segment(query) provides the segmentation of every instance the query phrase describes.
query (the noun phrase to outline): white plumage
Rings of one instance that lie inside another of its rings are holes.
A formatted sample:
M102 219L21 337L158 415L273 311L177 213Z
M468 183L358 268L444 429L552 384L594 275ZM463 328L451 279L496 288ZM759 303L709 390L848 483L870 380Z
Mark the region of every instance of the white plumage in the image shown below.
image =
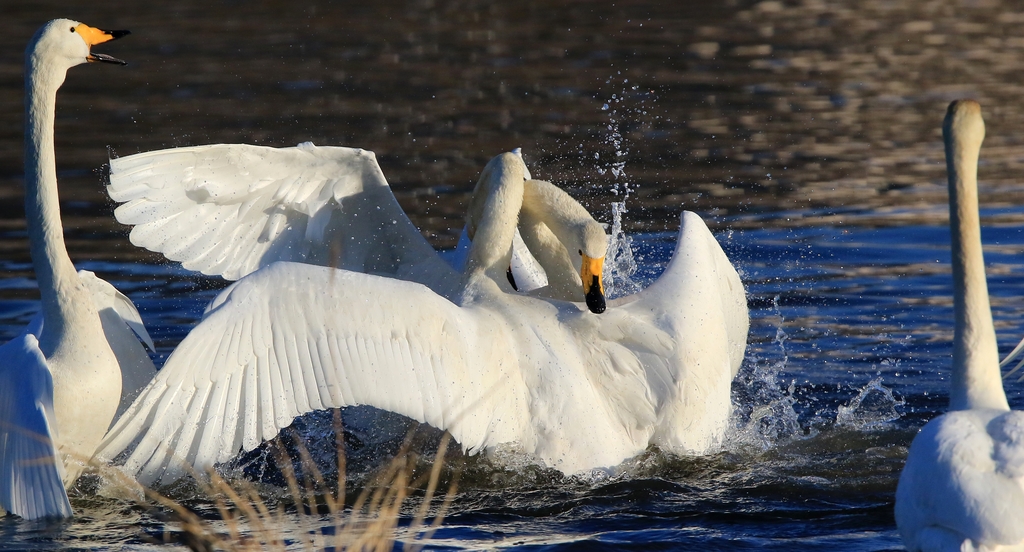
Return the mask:
M354 148L319 147L306 143L290 148L222 144L153 151L111 160L109 194L114 201L125 202L114 211L118 221L134 226L129 237L134 244L160 253L190 269L235 280L275 261L294 261L417 280L444 294L458 277L415 228L395 199L372 152Z
M124 203L114 211L119 222L134 226L129 236L133 244L160 253L192 270L235 280L275 261L293 261L380 275L421 283L450 299L460 290L460 274L441 258L405 214L392 193L372 151L343 147L318 147L308 142L288 149L236 144L222 144L166 149L111 159L108 192L113 200ZM518 246L511 265L520 291L583 302L580 251L594 258L603 258L607 241L602 227L575 200L550 183L530 180L529 173L521 218L525 235L514 237Z
M1002 386L995 333L989 303L982 251L977 193L977 163L985 129L978 103L963 99L950 104L943 126L949 182L955 317L955 328L949 412L930 421L913 440L897 489L895 515L904 542L911 551L1024 551L1024 412L1010 410Z
M203 469L273 437L296 416L314 409L363 404L393 411L450 431L466 449L476 451L508 443L567 473L616 465L654 443L671 450L700 453L712 450L724 436L730 411L730 384L742 360L748 324L745 293L736 272L702 221L692 213L683 214L676 251L665 273L642 293L612 301L606 313L596 316L576 304L505 293L498 285L511 257L511 245L524 192L524 167L517 156L505 153L488 164L475 193L484 199L466 267L454 303L418 283L299 263L277 262L246 276L220 294L202 320L173 353L159 374L109 433L102 454L109 459L128 449L125 467L144 483L169 482L193 467Z

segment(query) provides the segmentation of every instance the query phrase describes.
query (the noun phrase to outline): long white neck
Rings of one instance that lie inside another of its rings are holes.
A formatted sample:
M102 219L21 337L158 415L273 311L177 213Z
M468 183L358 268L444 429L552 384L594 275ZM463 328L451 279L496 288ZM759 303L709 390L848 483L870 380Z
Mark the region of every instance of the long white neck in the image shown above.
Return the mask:
M64 325L73 309L78 287L78 278L66 249L60 215L54 149L54 126L56 94L65 77L66 71L29 50L26 56L25 129L25 201L26 220L34 268L39 286L46 330L40 345L45 355L49 354L64 332Z
M607 246L607 238L603 228L581 204L560 188L549 182L536 180L528 180L525 185L522 212L546 225L564 246L568 255L575 258L580 251L593 258L603 257Z
M485 168L476 187L470 207L467 226L472 242L467 258L464 283L482 271L502 288L507 282L506 274L511 258L511 249L519 213L523 203L524 166L520 158L511 152L494 157Z
M996 338L990 307L982 249L977 187L977 167L980 148L984 135L984 126L978 104L972 101L962 101L951 104L943 126L946 152L949 191L955 321L952 386L950 398L950 410L981 408L1010 410L1002 386Z

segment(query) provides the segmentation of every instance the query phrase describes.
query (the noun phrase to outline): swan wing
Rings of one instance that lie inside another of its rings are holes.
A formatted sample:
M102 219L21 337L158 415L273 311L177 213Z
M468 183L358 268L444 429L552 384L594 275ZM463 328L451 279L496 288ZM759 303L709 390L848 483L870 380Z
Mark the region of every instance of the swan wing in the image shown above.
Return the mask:
M156 350L152 339L148 333L137 309L128 297L121 293L111 284L100 278L90 271L80 270L78 275L91 293L98 310L111 309L129 329L137 335L151 352Z
M124 466L144 484L173 481L193 468L201 471L275 436L297 416L313 410L367 404L446 429L469 450L517 439L515 424L498 425L496 420L522 419L511 411L524 395L509 372L516 358L504 344L509 341L484 328L493 326L469 310L460 308L420 284L298 263L274 263L225 289L199 325L182 341L156 377L110 431L100 449L100 457L112 458L129 449Z
M385 275L421 282L440 292L447 292L457 277L412 224L396 200L372 152L346 147L320 147L307 143L288 148L224 144L169 149L143 153L111 160L109 194L115 201L124 203L114 211L119 222L134 226L129 236L133 244L161 253L189 269L234 280L276 261L294 261Z
M104 334L118 362L122 378L122 394L115 418L125 411L138 394L152 379L156 373L155 366L139 340L143 341L150 350L155 350L154 344L145 327L138 311L130 299L121 293L109 283L89 271L81 270L78 274L90 293L99 314Z
M612 305L622 304L639 313L648 311L659 314L668 320L696 319L700 325L693 328L695 334L710 331L723 331L723 336L708 346L726 350L732 377L737 374L744 357L749 326L749 316L745 289L738 273L722 249L717 240L697 214L689 211L682 213L676 246L672 258L662 275L646 289L636 294L611 301Z
M1003 374L1002 378L1007 378L1018 372L1024 365L1024 355L1021 354L1024 352L1024 339L1022 339L1011 352L1006 355L1000 362L1000 369L1004 368L1010 364L1016 362L1015 366ZM1020 381L1024 378L1023 376L1017 380Z
M895 513L898 527L909 549L920 549L932 542L971 540L977 548L1000 545L1024 545L1024 526L1020 521L1024 506L1024 411L966 410L949 412L929 422L913 440L897 489Z
M57 455L53 442L53 386L50 373L35 336L24 333L0 348L0 507L27 519L47 517L71 517L72 511L63 482L62 464Z
M646 322L660 332L639 332L645 325L620 323L620 327L629 329L619 341L631 344L643 361L649 388L659 408L654 443L697 453L706 452L718 444L725 433L731 409L731 383L743 360L749 323L744 287L737 273L714 237L699 216L691 212L683 212L674 255L661 276L646 289L636 294L611 301L609 310L603 316L613 313Z

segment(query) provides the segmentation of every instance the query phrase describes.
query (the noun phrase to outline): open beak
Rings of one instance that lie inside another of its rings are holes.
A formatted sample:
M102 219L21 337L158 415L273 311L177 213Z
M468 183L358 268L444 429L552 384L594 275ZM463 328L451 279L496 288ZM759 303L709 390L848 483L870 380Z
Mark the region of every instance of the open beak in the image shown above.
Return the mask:
M74 29L85 41L90 48L95 45L117 39L129 34L131 31L124 30L106 31L94 28L84 24L80 24ZM105 54L90 53L86 59L90 62L97 62L112 63L122 65L127 65L125 61L113 57Z
M604 257L593 259L584 254L582 255L581 277L586 303L590 311L598 314L603 313L606 309L606 304L603 286L602 277Z

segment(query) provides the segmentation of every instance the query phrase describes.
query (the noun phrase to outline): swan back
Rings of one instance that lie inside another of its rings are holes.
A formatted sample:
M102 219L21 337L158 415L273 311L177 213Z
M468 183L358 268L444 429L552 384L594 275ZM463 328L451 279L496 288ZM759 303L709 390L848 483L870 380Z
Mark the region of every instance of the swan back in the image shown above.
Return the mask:
M994 408L1006 411L1009 407L1002 386L996 338L991 313L985 273L978 206L977 177L978 158L985 131L980 105L971 99L950 103L943 125L949 188L950 216L955 319L952 386L950 396L950 409Z

